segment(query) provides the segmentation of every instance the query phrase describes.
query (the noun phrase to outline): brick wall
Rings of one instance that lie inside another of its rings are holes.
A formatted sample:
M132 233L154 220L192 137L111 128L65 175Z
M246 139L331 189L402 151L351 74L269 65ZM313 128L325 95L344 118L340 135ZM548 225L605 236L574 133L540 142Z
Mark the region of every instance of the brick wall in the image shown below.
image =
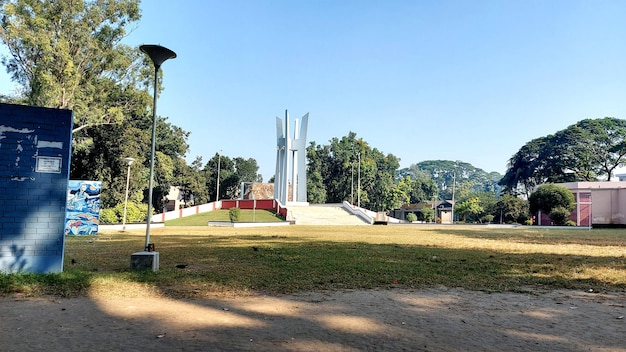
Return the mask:
M38 273L59 272L63 270L65 207L68 181L71 147L72 111L66 110L50 109L8 104L0 104L0 272L27 272Z

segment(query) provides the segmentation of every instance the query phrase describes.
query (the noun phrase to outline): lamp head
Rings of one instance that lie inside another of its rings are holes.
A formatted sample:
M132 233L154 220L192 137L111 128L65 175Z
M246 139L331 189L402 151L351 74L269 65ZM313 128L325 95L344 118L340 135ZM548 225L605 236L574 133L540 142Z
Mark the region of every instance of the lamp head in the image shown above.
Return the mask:
M130 166L135 160L134 158L128 157L124 159L128 164Z
M171 50L159 45L141 45L140 50L148 55L152 61L156 69L158 70L162 63L169 59L176 58L176 53Z

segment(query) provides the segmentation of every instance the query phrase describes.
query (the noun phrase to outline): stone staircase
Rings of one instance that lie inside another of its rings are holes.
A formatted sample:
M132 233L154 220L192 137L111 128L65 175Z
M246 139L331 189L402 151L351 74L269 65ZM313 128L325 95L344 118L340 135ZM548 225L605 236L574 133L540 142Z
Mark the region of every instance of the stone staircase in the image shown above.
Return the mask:
M327 204L319 205L302 206L288 206L288 220L294 220L296 225L368 225L370 224L358 216L351 214L343 208L341 204Z

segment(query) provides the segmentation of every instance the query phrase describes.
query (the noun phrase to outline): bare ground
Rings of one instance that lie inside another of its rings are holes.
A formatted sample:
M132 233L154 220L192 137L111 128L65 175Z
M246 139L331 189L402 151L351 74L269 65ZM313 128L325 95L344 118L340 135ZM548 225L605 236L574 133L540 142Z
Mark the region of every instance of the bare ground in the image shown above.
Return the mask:
M306 293L289 296L252 296L203 300L177 300L157 297L139 298L76 298L72 299L0 297L0 351L316 351L626 351L626 293L604 293L569 291L557 291L530 293L486 293L457 289L439 288L420 290L403 289Z

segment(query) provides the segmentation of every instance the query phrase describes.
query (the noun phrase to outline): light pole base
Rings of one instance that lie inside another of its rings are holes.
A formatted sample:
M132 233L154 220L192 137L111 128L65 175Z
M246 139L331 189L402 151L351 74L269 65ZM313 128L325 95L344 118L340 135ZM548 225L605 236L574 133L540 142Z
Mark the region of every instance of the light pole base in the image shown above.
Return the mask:
M159 252L154 252L142 251L131 254L131 270L136 271L148 270L157 271L159 270Z

